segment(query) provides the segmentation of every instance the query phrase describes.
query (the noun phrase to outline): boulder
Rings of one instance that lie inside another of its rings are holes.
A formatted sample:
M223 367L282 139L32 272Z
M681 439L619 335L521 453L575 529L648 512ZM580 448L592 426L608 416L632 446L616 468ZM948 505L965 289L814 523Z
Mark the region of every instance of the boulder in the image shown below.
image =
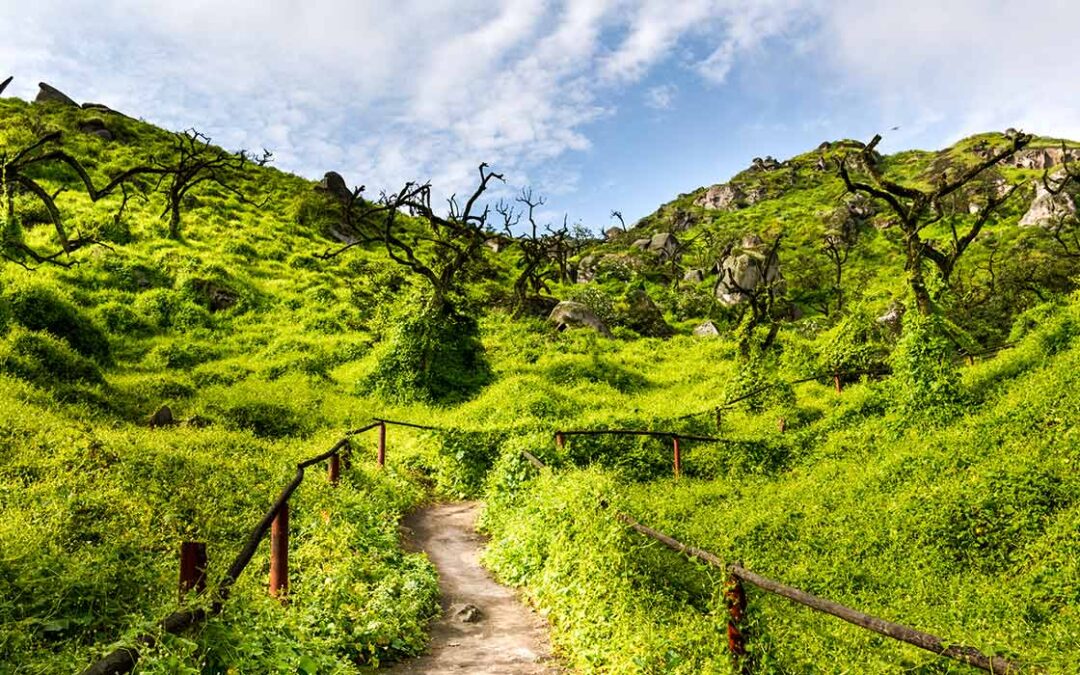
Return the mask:
M824 156L819 156L816 162L815 161L814 169L820 172L824 172L828 170L828 166L826 160Z
M627 306L626 317L626 325L643 336L652 337L668 337L674 334L673 329L665 321L662 313L648 294L643 289L632 289L627 293L625 298Z
M96 118L90 118L79 123L78 128L81 132L96 136L105 141L110 141L114 139L112 132L106 126L103 120Z
M193 282L193 286L196 291L203 296L210 311L215 312L226 310L236 305L239 300L239 295L231 289L209 280L202 279L198 279Z
M559 304L559 300L549 296L536 295L526 297L523 304L516 309L519 316L531 316L541 318L548 316L555 307Z
M700 269L689 269L684 273L683 280L685 282L696 284L703 282L705 278L704 270Z
M722 184L709 187L704 194L695 200L695 204L709 210L716 210L733 211L745 206L745 196L739 186L727 184Z
M720 266L720 280L716 288L716 296L724 305L736 305L748 299L747 293L755 291L767 284L783 285L783 279L779 266L779 262L775 257L770 261L765 261L769 251L760 238L755 235L749 235L743 239L741 247L726 258Z
M708 320L693 329L693 335L697 337L715 337L720 335L720 331L713 321Z
M619 227L611 227L604 232L604 236L607 241L612 241L617 239L621 237L625 232Z
M511 245L513 240L507 237L500 235L496 235L485 240L485 245L488 249L497 254L507 249Z
M584 304L571 301L561 301L550 313L548 321L554 324L558 330L562 331L568 328L586 327L594 330L607 337L611 337L611 333L604 323Z
M667 232L654 234L649 241L648 250L659 255L661 260L668 260L679 257L679 252L680 244L673 234Z
M680 210L676 212L672 218L672 229L678 232L684 231L697 224L697 220L693 214L688 211Z
M317 190L326 192L340 201L348 201L352 199L353 193L348 187L343 177L338 173L334 171L329 171L324 174L324 178L316 187Z
M597 258L592 255L587 255L580 259L576 267L576 272L575 281L582 284L590 282L595 278Z
M648 250L650 246L651 242L651 238L644 238L636 240L632 243L632 247L636 248L643 251Z
M72 99L59 90L46 83L42 82L39 85L39 91L34 102L39 103L47 102L60 104L73 107L78 107L78 104Z
M455 621L463 623L475 623L483 620L483 614L479 608L472 604L454 604L449 609L449 614Z
M1076 206L1071 196L1064 191L1056 195L1047 190L1044 184L1040 181L1036 185L1035 195L1029 209L1019 221L1019 225L1023 227L1038 226L1054 226L1064 219L1076 215ZM1052 182L1056 180L1059 185L1065 176L1060 172L1051 178Z
M765 189L760 187L756 187L747 192L745 198L745 205L750 206L760 202L767 198L767 193Z
M904 305L899 302L894 300L889 306L886 312L876 318L876 323L884 327L897 334L901 331L902 321L905 310Z
M177 423L169 406L165 405L158 409L149 419L148 424L149 428L157 428L175 425Z
M1003 161L1007 166L1026 169L1045 170L1069 162L1080 161L1080 149L1051 147L1047 148L1029 148L1018 152Z

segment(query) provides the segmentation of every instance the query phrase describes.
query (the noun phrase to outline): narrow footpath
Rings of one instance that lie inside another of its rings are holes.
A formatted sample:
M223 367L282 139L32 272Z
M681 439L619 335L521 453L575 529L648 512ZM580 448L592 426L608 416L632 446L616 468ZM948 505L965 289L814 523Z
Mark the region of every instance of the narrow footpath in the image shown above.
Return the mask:
M399 663L388 671L396 675L439 675L445 673L487 675L551 675L560 672L553 660L545 622L540 616L518 601L513 591L496 583L478 561L485 540L474 529L480 506L475 501L434 505L415 512L403 521L406 532L406 546L411 550L424 551L438 570L443 615L432 623L429 651L421 657Z

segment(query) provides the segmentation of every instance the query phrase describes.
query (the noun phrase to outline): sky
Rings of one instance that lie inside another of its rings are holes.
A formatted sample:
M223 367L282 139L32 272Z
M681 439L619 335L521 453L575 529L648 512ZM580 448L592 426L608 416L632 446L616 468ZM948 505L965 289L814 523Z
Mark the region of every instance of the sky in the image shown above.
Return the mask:
M137 0L0 0L0 72L16 77L5 95L31 99L43 80L79 101L99 102L169 129L197 128L228 149L271 149L278 168L316 179L333 169L374 195L412 180L431 181L438 196L470 193L482 161L507 177L496 198L529 186L547 198L540 219L561 222L563 215L597 231L611 225L610 211L620 210L630 223L681 193L727 180L757 156L791 157L828 140L884 135L883 150L940 148L972 133L1016 127L1034 133L1080 139L1080 87L1076 86L1080 1L1046 0L1037 3L988 0L488 0L187 0L176 2Z

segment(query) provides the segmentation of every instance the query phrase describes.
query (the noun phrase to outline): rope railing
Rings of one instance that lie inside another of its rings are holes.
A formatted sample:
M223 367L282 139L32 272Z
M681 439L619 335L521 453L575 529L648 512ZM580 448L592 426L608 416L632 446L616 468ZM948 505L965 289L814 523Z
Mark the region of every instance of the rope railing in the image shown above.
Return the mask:
M994 674L1029 672L1043 672L1035 667L1025 667L997 655L987 655L974 648L950 643L935 635L898 623L879 618L766 577L745 568L739 563L726 563L718 556L706 550L688 545L664 533L643 524L623 513L615 512L614 517L634 531L658 542L670 549L725 571L728 577L724 595L728 611L727 637L728 647L737 673L749 674L752 667L747 648L748 637L745 621L748 608L744 582L769 593L783 597L795 603L838 618L864 629ZM522 456L540 471L548 467L544 462L529 452L522 451ZM600 507L606 509L608 504L601 500Z
M210 616L220 614L233 586L250 563L263 540L270 535L269 594L283 600L288 590L289 500L303 481L307 468L328 461L328 480L333 484L339 483L342 465L348 466L352 448L349 438L378 428L377 466L383 468L386 460L386 427L390 425L433 430L437 428L376 418L374 422L363 427L345 432L344 437L328 450L298 463L293 477L254 528L218 585L208 610L203 608L182 609L172 613L158 624L162 632L174 634L181 633ZM117 648L84 670L81 675L112 675L129 672L136 666L141 650L152 649L157 643L157 636L148 633L135 637L135 646ZM193 590L200 592L205 589L206 573L206 559L205 544L198 542L184 542L181 547L180 584L181 597Z

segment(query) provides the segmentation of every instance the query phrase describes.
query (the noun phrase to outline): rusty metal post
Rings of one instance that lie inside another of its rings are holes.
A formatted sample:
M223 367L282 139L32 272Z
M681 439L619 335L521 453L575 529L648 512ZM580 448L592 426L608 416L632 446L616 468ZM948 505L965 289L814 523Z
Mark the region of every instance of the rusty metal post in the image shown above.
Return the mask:
M386 422L379 422L378 443L377 462L379 467L384 467L386 455Z
M681 464L680 441L679 436L673 436L673 458L674 478L679 479L681 475Z
M841 379L839 374L834 374L834 380L835 390L838 395L842 393L842 386Z
M201 593L205 591L206 583L207 561L206 544L202 542L184 542L181 544L180 557L179 593L181 600L189 592Z
M335 453L329 458L328 475L328 479L331 484L335 485L339 482L341 469L341 459L339 453Z
M565 439L564 435L560 432L556 432L555 437L556 449L560 451L564 450L565 443Z
M735 673L743 675L750 673L750 664L746 652L746 637L742 630L746 611L747 603L745 592L742 582L737 576L731 574L725 589L725 599L728 610L727 634L729 650L731 654Z
M270 538L270 563L269 592L272 597L279 597L288 590L288 550L289 528L289 509L287 501L278 512L272 522Z

